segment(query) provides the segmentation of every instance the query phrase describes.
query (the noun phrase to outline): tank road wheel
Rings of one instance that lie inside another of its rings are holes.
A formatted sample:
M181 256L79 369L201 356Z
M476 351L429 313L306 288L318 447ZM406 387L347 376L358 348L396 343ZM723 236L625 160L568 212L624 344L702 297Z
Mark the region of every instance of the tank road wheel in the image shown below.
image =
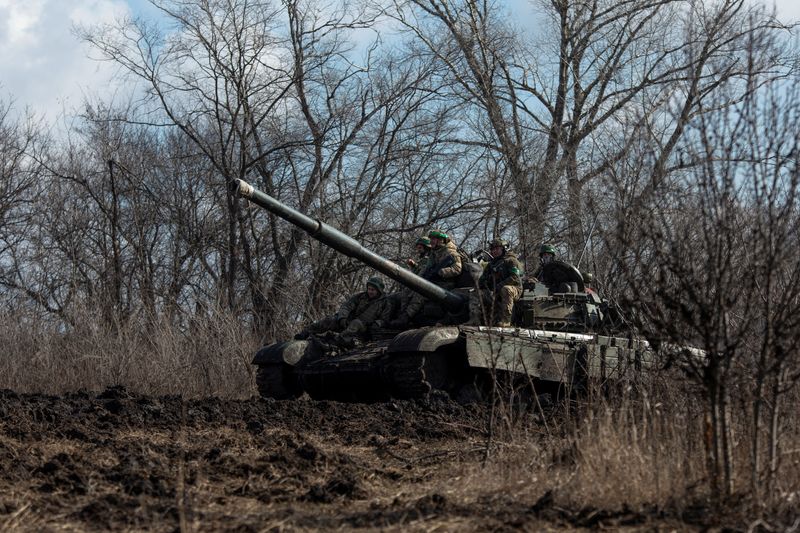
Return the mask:
M391 385L392 397L400 399L405 399L420 398L425 396L431 391L431 387L425 378L425 374L423 369L425 360L424 355L418 353L408 354L404 353L402 354L394 354L386 365L385 370L387 374L388 380Z
M256 377L256 383L260 396L264 398L270 398L279 400L292 399L299 397L303 392L292 368L286 364L264 364L258 366Z
M448 362L447 354L443 352L424 353L420 352L393 354L387 363L384 369L391 387L393 397L403 399L421 398L426 396L436 389L451 394L456 388L456 371Z

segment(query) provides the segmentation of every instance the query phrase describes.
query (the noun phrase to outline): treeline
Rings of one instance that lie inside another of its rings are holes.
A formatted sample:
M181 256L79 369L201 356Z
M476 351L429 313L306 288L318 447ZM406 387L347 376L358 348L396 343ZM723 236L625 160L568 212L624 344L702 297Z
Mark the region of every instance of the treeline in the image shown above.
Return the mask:
M567 259L594 273L605 293L626 302L642 328L656 343L698 346L710 354L704 364L673 354L702 387L709 419L708 464L711 483L719 494L733 494L744 467L733 460L735 446L749 446L748 484L759 495L776 494L787 451L782 445L798 435L797 418L787 401L800 375L800 271L798 233L798 140L797 55L791 31L761 6L740 0L548 1L531 7L519 21L502 2L425 0L354 3L152 0L162 14L158 20L124 19L111 26L80 28L78 33L135 88L127 104L87 101L64 135L52 136L36 121L12 118L11 105L4 105L0 125L0 283L6 315L55 333L140 331L142 337L167 325L183 335L197 335L197 324L223 312L264 340L283 337L305 321L332 309L370 274L367 269L309 239L304 233L235 197L228 185L243 178L276 198L355 237L367 247L390 258L406 257L416 236L435 225L445 228L469 251L498 233L513 243L532 272L540 242L553 242ZM733 431L737 423L746 426L748 437Z

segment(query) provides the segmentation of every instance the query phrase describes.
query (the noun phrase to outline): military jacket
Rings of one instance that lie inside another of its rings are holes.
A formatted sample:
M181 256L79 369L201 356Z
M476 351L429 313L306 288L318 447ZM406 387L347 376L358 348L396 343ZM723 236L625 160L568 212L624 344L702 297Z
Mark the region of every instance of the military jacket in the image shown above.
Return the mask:
M361 320L366 326L378 319L384 318L386 305L386 301L383 295L371 300L365 290L354 295L345 302L342 305L334 317L340 319L344 318L350 321L357 319Z
M412 272L420 276L422 276L427 268L430 258L430 254L425 254L424 256L420 257L416 260L416 263L411 269Z
M513 252L507 252L501 256L494 259L485 267L484 271L479 280L479 285L481 288L493 290L503 286L510 285L522 289L522 285L521 278L523 271L520 261Z
M446 280L455 278L459 276L462 270L462 262L461 257L455 244L451 241L436 248L430 251L426 270L422 275L430 280Z

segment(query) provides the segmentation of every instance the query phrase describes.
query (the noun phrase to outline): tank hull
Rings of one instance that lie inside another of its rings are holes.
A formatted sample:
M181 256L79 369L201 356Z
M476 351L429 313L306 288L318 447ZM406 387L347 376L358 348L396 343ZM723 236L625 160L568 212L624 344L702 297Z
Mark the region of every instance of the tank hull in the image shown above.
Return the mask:
M622 337L521 328L506 328L475 326L448 326L413 329L344 350L331 347L315 340L293 341L271 345L262 349L253 361L261 372L269 372L273 379L265 380L258 390L263 397L282 399L297 396L287 395L285 391L305 392L315 399L362 402L383 401L393 398L419 398L436 391L442 391L456 398L473 395L469 389L502 378L529 384L538 389L572 391L633 378L656 366L655 354L645 341Z

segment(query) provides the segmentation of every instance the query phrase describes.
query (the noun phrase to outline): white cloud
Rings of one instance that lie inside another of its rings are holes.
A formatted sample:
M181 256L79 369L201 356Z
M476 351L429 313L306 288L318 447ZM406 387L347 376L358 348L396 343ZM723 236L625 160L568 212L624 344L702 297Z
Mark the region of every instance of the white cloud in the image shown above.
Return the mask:
M145 0L0 0L0 100L13 99L18 110L27 106L37 114L54 121L64 109L68 112L81 104L84 94L100 93L109 94L115 89L111 83L115 70L113 65L91 59L89 46L81 42L71 31L75 24L87 25L108 22L134 12L149 17L159 15ZM800 21L800 0L775 0L778 16L784 21ZM508 0L513 6L530 0ZM767 0L768 7L774 5Z
M14 100L17 110L28 106L36 115L43 115L53 121L61 111L80 105L83 94L108 85L112 70L111 65L100 63L89 58L89 48L72 33L73 25L109 22L130 12L125 0L0 0L0 98Z

